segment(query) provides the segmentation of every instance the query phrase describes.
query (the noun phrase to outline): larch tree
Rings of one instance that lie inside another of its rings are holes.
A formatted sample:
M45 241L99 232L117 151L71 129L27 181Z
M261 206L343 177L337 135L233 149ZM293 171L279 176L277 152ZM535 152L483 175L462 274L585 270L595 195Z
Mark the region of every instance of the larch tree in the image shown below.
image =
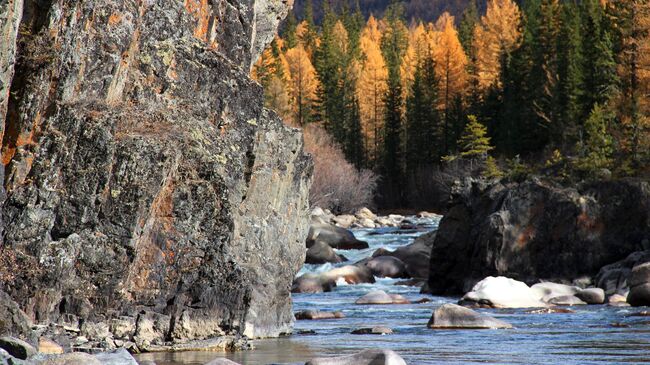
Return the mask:
M443 141L445 154L449 153L451 144L450 137L451 123L450 113L453 102L456 98L465 94L468 78L467 69L468 59L459 40L457 32L454 25L454 18L446 12L437 21L435 27L430 36L433 44L432 48L438 77L440 85L439 89L440 93L440 105L444 112L443 116L444 124Z
M359 105L362 129L365 141L365 145L369 160L376 164L381 150L381 136L383 127L384 109L384 96L387 90L388 71L381 50L381 34L378 29L376 20L371 16L361 34L360 45L362 55L360 71L356 86L356 92Z
M414 78L416 69L425 57L431 57L431 53L428 41L428 37L426 29L421 22L409 29L408 44L400 68L400 74L402 82L403 95L404 101L409 96Z
M288 50L285 57L288 63L290 74L291 86L290 90L294 117L293 120L297 125L302 126L311 121L313 100L315 100L318 82L314 68L304 48L300 44L295 47Z
M500 69L503 53L508 53L518 46L521 35L521 13L516 3L511 0L489 0L487 7L487 11L485 15L481 17L481 23L477 24L474 30L473 44L473 50L476 60L476 74L480 88L484 90L492 86L498 85L500 74Z

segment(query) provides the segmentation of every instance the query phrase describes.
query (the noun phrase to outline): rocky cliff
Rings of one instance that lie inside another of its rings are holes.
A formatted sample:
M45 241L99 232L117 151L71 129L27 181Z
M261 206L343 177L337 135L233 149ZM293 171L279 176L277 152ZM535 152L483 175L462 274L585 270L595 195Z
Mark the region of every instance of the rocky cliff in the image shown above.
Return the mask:
M290 294L291 280L304 261L304 242L308 225L308 190L312 165L302 150L302 137L298 131L285 127L274 113L264 109L262 88L248 77L249 70L292 4L290 0L115 0L93 1L67 0L10 0L0 5L2 40L0 47L0 111L3 118L2 164L4 173L1 289L8 293L35 323L58 323L78 328L89 340L119 339L134 342L140 347L227 335L274 336L289 331L292 321Z
M622 259L631 253L648 247L650 236L650 183L639 181L613 181L584 184L574 188L565 188L548 181L535 179L522 183L487 183L469 180L456 187L451 208L442 220L433 245L427 291L436 294L461 294L470 290L474 284L487 276L506 276L532 284L540 279L567 281L595 276L601 267Z

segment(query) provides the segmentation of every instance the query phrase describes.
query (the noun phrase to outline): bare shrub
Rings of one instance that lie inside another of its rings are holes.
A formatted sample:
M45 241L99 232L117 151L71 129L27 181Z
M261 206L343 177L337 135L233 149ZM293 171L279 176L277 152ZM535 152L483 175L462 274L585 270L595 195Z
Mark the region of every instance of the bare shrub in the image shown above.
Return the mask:
M313 124L304 128L305 150L313 156L314 162L314 175L313 182L310 192L310 201L312 205L331 210L334 214L351 213L362 207L371 205L377 185L377 176L370 170L359 170L346 160L340 146L334 142L330 135L323 129Z

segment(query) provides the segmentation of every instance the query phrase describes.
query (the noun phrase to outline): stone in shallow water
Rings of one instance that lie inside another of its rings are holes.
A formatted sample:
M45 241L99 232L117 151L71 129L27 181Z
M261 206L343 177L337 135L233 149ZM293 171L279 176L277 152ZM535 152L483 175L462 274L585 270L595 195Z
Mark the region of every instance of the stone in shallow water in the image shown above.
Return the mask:
M407 273L405 263L401 260L395 257L389 256L379 256L372 259L366 263L366 267L370 269L375 276L379 277L402 278L408 278L409 276Z
M312 310L303 310L305 311L296 312L294 317L298 320L310 320L333 319L339 319L345 317L343 313L339 311L333 312L324 312Z
M225 358L218 358L211 361L204 365L240 365L240 364Z
M587 288L589 289L584 289L574 295L588 304L603 304L605 301L605 293L603 289L599 288Z
M630 291L627 298L627 302L633 306L650 306L650 262L648 262L635 266L632 270L629 281Z
M549 299L548 303L561 306L587 305L585 304L588 304L577 297L573 295L566 295L562 296L556 297Z
M464 295L461 301L469 301L481 304L486 304L496 308L518 308L545 307L548 305L539 299L539 295L524 283L516 280L505 277L490 277L484 279L475 285L472 290Z
M542 308L544 309L539 309L527 311L524 313L533 314L558 314L556 313L565 314L574 313L576 312L569 309L563 308Z
M355 304L362 305L385 304L409 304L410 302L404 297L398 294L388 294L382 290L376 290L368 293L364 295L355 301Z
M360 335L364 335L368 334L373 335L385 335L392 334L393 330L387 327L381 326L376 326L374 327L360 328L352 331L351 334Z
M380 350L372 349L370 350L366 350L356 354L346 356L325 358L315 358L307 362L305 365L406 365L406 362L395 352L391 350Z
M428 324L428 328L439 329L489 329L512 328L512 326L508 323L455 304L444 304L433 312L432 316Z

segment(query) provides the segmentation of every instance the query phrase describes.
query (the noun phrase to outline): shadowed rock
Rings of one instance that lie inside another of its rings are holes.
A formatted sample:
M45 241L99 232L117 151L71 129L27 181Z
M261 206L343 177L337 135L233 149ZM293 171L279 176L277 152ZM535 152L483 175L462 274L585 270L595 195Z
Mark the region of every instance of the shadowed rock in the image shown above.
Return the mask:
M406 363L398 354L391 350L366 350L359 353L352 355L338 357L320 358L316 358L309 361L304 365L406 365Z

